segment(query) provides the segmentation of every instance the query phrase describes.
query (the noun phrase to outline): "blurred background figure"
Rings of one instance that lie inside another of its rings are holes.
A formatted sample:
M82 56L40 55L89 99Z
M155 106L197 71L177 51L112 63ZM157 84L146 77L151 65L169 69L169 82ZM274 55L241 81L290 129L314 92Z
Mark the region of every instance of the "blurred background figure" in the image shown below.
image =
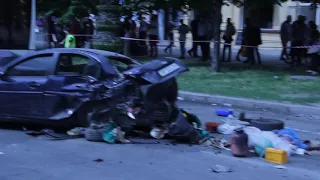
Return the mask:
M53 19L53 16L49 16L47 19L47 28L48 46L49 48L53 48L55 47L57 42L56 31L55 23Z
M195 19L191 21L191 25L192 41L193 41L192 46L192 50L191 48L188 52L189 55L194 57L197 58L199 57L198 52L198 46L200 45L198 41L199 41L198 31L198 27L200 20L199 14Z
M235 35L236 31L235 27L234 26L231 21L231 18L228 18L227 20L227 24L225 32L223 36L224 44L225 42L223 49L222 61L225 61L225 52L228 48L228 57L227 62L231 62L231 52L232 48L231 44L233 40L233 35Z
M169 45L164 49L165 53L173 54L172 53L172 48L174 44L174 35L173 31L175 27L174 23L171 21L170 21L166 30L166 34L168 35L169 43Z
M281 60L285 60L289 59L289 55L287 51L288 45L288 44L291 40L292 32L292 23L291 25L292 20L292 16L288 15L286 20L282 23L280 31L280 36L282 44L283 49L280 57Z
M158 16L156 15L152 15L150 24L148 34L149 32L149 39L150 53L150 57L157 57L158 55L158 50L157 46L158 40Z
M186 40L186 36L189 31L189 27L185 24L184 23L182 18L180 21L180 25L178 31L179 29L179 34L180 48L181 56L180 54L180 59L184 59L185 57L186 50L185 47Z

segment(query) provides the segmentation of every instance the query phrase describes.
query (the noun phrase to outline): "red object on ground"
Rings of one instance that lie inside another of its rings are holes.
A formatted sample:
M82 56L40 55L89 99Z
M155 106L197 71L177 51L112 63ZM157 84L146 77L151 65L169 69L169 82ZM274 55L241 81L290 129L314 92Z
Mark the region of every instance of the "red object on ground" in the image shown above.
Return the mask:
M206 131L207 131L212 133L217 132L217 127L220 125L218 123L212 122L207 122L206 124L205 122Z

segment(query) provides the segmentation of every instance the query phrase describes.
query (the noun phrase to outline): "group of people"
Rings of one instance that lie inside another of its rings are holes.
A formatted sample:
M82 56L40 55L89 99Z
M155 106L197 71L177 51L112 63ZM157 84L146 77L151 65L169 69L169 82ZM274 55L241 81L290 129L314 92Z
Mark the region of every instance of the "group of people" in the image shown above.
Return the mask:
M170 21L166 27L165 32L169 40L168 46L164 49L165 53L171 54L174 43L174 30L178 30L179 34L180 50L180 58L184 59L187 52L190 56L199 57L197 49L199 45L201 47L202 55L202 59L205 60L209 59L210 55L210 40L211 34L209 31L210 28L208 22L204 19L198 17L191 22L191 28L181 19L177 28L173 21ZM134 45L137 44L143 48L148 48L150 57L158 57L158 50L157 45L159 40L158 33L159 35L158 19L158 15L152 15L149 23L148 24L143 16L139 16L139 26L138 28L136 22L132 19L132 15L126 18L123 25L124 32L123 33L124 37L129 38L139 38L139 41L131 40L128 47L132 52L138 52L133 49L138 47ZM191 50L186 51L186 42L187 34L191 31L193 38L193 46ZM200 43L197 41L208 41L206 42ZM149 47L147 47L147 40Z
M132 14L125 18L122 28L124 31L122 35L120 35L126 38L138 38L141 40L139 41L130 41L130 40L125 44L131 53L137 53L138 51L142 51L146 49L147 49L147 39L149 40L149 44L150 54L151 57L157 57L158 55L157 42L158 44L158 18L156 15L152 15L150 21L150 23L147 23L145 17L141 16L139 16L139 24L140 24L138 28L136 23L133 19L132 20L133 16ZM137 47L141 47L141 49L136 49ZM139 46L134 46L137 45Z
M70 24L62 24L56 23L56 22L53 17L54 16L49 16L46 20L45 24L46 24L47 35L48 41L48 47L52 48L55 47L77 48L84 47L93 48L92 40L94 32L94 24L92 20L88 17L82 18L84 19L79 19L75 17L72 18Z
M282 23L280 33L283 49L281 55L281 60L286 60L291 59L293 63L302 64L302 59L307 56L308 48L303 48L303 46L308 46L319 45L319 33L318 28L314 21L309 21L308 25L305 20L307 20L305 16L298 16L297 20L292 23L292 16L288 15L286 21ZM316 51L311 54L311 69L314 71L319 72L319 64L320 58L318 53L320 53ZM289 53L287 50L290 42L291 44L291 50Z
M180 25L178 28L181 53L180 59L185 59L186 49L185 51L186 34L191 30L192 38L192 48L187 51L189 55L196 58L200 57L198 53L198 46L200 46L202 55L201 59L204 61L210 59L210 42L212 39L211 25L209 21L204 18L197 16L191 23L190 28L180 19ZM244 63L248 63L255 64L255 52L258 59L258 63L261 64L261 60L260 55L258 50L258 46L262 44L261 36L261 32L259 27L254 25L248 17L245 23L245 27L243 33L242 45L249 47L244 47L240 49L236 59L240 61L239 57L241 53L245 48L247 59ZM223 34L224 45L223 50L222 61L231 62L231 45L233 41L233 37L236 33L236 29L231 20L231 18L227 18L226 28ZM174 43L173 38L174 40L173 34L174 26L172 22L168 25L167 33L170 41L169 45L165 49L165 53L172 52L172 47ZM228 57L226 61L225 57L225 53L228 49Z
M177 28L179 33L180 51L180 59L184 59L187 52L190 56L192 56L196 58L200 57L198 54L198 46L200 46L202 54L202 60L205 61L209 59L210 57L210 41L212 37L210 30L211 27L209 22L204 18L197 16L192 22L191 20L191 24L190 28L187 24L186 25L182 19L179 21L180 23L179 27ZM167 31L166 31L168 35L170 41L169 45L165 48L165 52L168 53L168 50L171 54L174 42L173 41L174 37L173 34L174 26L173 22L170 22ZM186 51L186 46L185 48L187 35L191 30L191 32L193 40L192 47L190 50Z

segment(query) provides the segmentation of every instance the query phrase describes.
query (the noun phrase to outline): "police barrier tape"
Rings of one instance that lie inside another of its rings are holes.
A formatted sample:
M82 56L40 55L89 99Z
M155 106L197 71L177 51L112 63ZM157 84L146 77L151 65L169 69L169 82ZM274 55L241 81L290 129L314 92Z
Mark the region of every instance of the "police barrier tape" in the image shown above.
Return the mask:
M190 40L186 41L174 40L156 40L144 39L134 38L124 37L120 37L120 39L128 41L137 41L154 42L161 42L159 41L165 42L169 42L167 43L174 42L187 42L204 43L219 43L225 45L234 46L238 46L252 48L256 48L257 46L244 45L240 45L231 43L227 43L220 41L209 40L205 41L196 41ZM320 48L320 45L310 45L306 46L291 46L285 47L288 49L301 49L316 48ZM73 34L73 36L80 37L93 37L97 35L79 34ZM282 46L280 47L262 47L265 48L271 49L278 48L283 48ZM44 33L44 35L51 35L48 33ZM39 42L43 42L41 41L36 41ZM268 43L270 43L269 41Z
M213 41L215 40L207 41L192 41L191 39L191 42L200 43L211 43L211 42L215 43L219 43L224 45L237 46L253 48L258 47L256 46L242 45L238 45L230 43L226 43L221 41ZM119 37L124 40L135 41L147 41L152 42L157 41L155 42L164 41L162 40L157 40L141 39L135 38ZM320 45L310 45L308 46L289 46L286 48L298 49L315 48L320 48ZM166 40L168 42L190 42L188 41ZM266 48L284 48L282 47L263 47Z

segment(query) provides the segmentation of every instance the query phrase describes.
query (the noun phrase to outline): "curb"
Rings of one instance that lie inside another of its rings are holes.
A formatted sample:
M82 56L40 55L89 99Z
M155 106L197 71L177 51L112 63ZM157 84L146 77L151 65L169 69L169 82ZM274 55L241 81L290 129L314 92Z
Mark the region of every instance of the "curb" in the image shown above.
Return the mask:
M311 115L320 116L320 108L316 107L307 106L294 104L284 103L272 102L268 101L254 100L242 98L229 97L223 96L213 95L198 93L183 91L179 91L179 97L180 97L187 101L191 101L196 102L213 104L222 105L230 107L235 107L247 109L257 109L261 110L274 112L287 114L302 115L300 114Z

